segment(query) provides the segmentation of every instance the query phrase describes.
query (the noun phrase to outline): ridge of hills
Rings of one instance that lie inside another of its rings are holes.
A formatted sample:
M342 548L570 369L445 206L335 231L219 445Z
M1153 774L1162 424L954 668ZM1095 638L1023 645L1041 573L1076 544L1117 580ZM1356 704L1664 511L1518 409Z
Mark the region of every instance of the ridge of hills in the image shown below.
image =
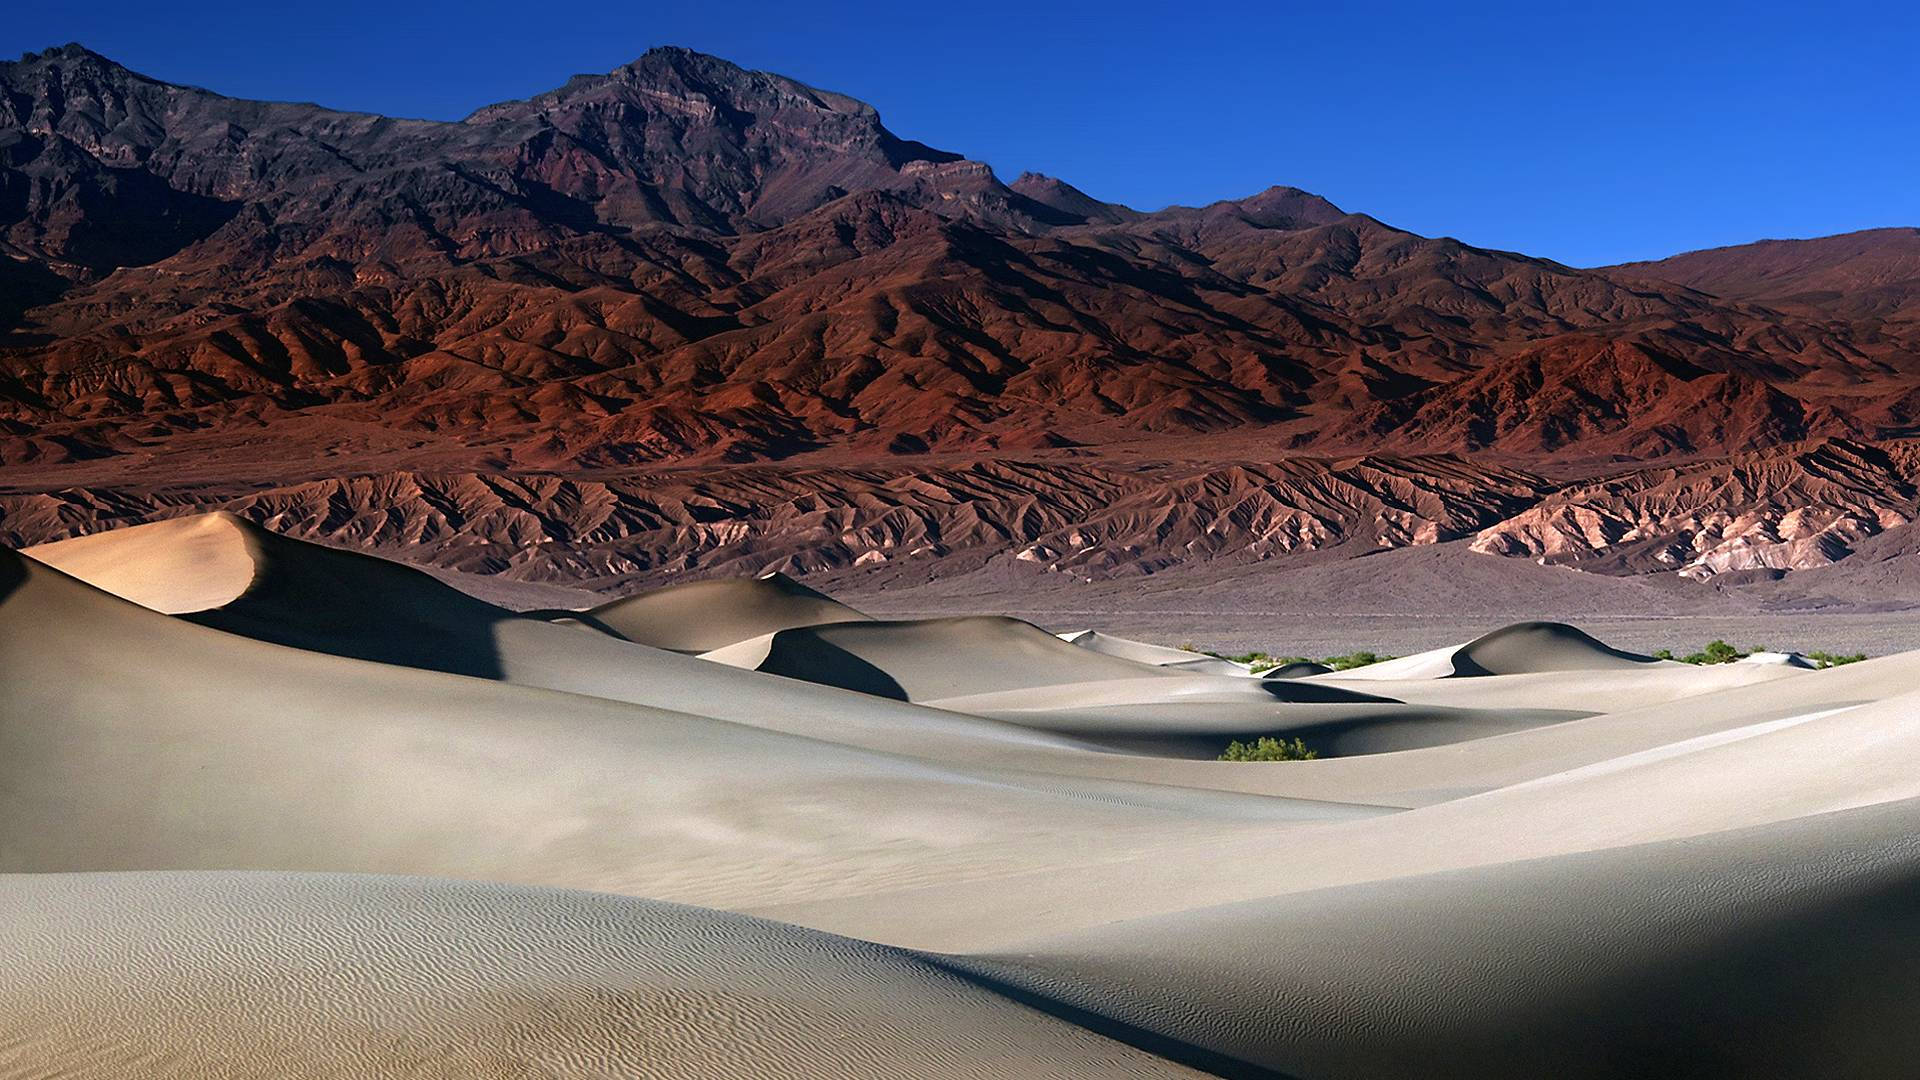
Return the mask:
M1261 562L1465 539L1479 553L1526 556L1614 574L1679 571L1691 576L1822 567L1912 520L1920 371L1912 229L1760 245L1596 270L1409 233L1289 186L1211 205L1137 212L1035 172L1003 184L986 165L893 134L866 103L676 47L453 122L394 119L297 104L252 102L156 81L72 44L0 68L0 534L15 545L216 507L301 535L524 580L620 582L670 572L834 571L911 559L1014 560L1081 579L1165 571L1194 561Z

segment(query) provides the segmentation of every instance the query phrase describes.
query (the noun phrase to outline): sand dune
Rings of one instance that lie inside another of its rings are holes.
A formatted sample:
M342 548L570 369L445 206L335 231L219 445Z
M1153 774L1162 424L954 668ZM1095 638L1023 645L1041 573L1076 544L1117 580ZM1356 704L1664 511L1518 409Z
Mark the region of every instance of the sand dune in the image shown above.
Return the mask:
M227 605L245 594L253 584L260 565L258 542L266 534L233 514L213 512L28 547L23 554L86 581L97 588L166 614L196 612Z
M1245 666L1232 661L1175 648L1137 641L1088 629L1074 632L1063 632L1057 635L1068 643L1100 653L1147 664L1180 670L1214 674L1244 675L1250 673Z
M757 636L793 628L864 620L868 617L779 573L751 579L722 579L669 586L606 603L584 613L588 623L634 642L682 652L705 652Z
M193 622L262 640L320 652L481 677L500 677L504 666L492 632L498 624L520 616L470 597L421 571L365 555L281 537L228 513L213 513L32 547L23 554L111 593L157 611L180 614ZM184 582L205 583L191 592Z
M1425 679L1567 671L1610 670L1634 670L1636 666L1659 663L1656 659L1616 650L1570 625L1548 622L1529 622L1510 625L1463 644L1339 672L1338 679Z
M0 991L0 1072L84 1075L608 1075L1903 1076L1915 1050L1912 917L1920 913L1920 652L1816 671L1781 663L1691 667L1622 653L1564 624L1520 623L1425 656L1286 680L1187 668L1178 651L1093 633L1062 638L1012 618L873 621L788 581L763 579L681 586L583 614L514 614L386 561L301 543L220 516L172 521L0 556L0 947L14 963ZM1318 760L1241 763L1212 760L1228 740L1299 736Z
M898 699L920 701L1098 680L1180 676L1178 672L1074 646L1030 624L1005 617L978 616L945 619L843 623L777 631L707 653L708 660Z

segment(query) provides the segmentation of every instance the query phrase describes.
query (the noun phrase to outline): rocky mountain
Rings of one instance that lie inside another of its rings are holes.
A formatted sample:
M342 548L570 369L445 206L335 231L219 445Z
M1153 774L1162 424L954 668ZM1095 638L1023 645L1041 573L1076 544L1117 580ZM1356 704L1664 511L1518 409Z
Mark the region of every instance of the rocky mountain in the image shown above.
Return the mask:
M1004 185L986 165L894 135L865 103L681 49L655 49L630 65L447 124L242 100L145 78L77 45L0 64L0 422L0 534L15 544L216 504L302 534L537 580L627 581L664 572L1013 561L1066 578L1167 571L1193 561L1286 559L1475 536L1478 549L1630 573L1828 558L1906 513L1910 460L1896 443L1920 422L1920 328L1903 314L1911 267L1900 231L1783 260L1766 245L1595 271L1413 234L1287 186L1213 205L1141 213L1032 172ZM1872 497L1807 516L1795 488L1703 480L1700 503L1677 515L1643 509L1647 463L1736 479L1755 455L1811 455L1894 463L1859 473ZM1758 513L1757 546L1826 537L1786 555L1712 557L1696 518ZM1587 509L1633 523L1607 544L1567 547L1565 523Z

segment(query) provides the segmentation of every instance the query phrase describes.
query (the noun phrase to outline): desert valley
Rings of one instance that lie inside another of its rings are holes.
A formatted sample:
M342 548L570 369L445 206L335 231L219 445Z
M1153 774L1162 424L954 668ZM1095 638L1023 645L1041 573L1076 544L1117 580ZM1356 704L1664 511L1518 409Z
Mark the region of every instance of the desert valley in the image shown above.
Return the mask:
M0 968L0 1074L26 1076L1908 1077L1920 1040L1920 228L1889 228L1588 269L1411 233L1289 186L1206 206L1137 211L1032 172L1006 184L986 165L894 134L867 103L678 47L447 123L246 100L156 80L75 44L0 63Z

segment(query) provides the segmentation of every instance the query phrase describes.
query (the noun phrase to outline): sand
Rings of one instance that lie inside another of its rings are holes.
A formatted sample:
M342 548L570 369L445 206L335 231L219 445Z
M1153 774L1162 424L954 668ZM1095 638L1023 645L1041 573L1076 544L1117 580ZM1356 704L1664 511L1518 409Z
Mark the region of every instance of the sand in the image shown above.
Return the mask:
M778 578L678 587L589 610L508 611L408 568L209 516L0 554L0 950L12 965L0 989L0 1072L23 1075L1294 1076L1907 1075L1920 1004L1909 975L1920 954L1920 652L1818 671L1777 663L1700 667L1652 660L1557 623L1457 627L1456 644L1369 668L1268 680L1099 631L1061 636L1007 617L879 620ZM1318 760L1240 763L1212 760L1230 739L1302 737Z
M0 945L9 965L0 1000L9 1033L0 1063L8 1072L87 1077L387 1076L904 1077L1174 1077L1200 1074L1016 1002L907 952L747 917L626 897L414 878L313 874L175 873L15 875L0 879Z
M142 525L29 548L23 554L107 592L162 613L177 614L220 608L240 598L251 587L262 560L258 542L263 532L233 514L218 512ZM315 545L301 545L310 562L326 558L326 550Z
M633 642L684 652L703 652L780 630L867 619L865 615L778 573L751 579L720 579L665 587L597 605L584 613L583 621Z

